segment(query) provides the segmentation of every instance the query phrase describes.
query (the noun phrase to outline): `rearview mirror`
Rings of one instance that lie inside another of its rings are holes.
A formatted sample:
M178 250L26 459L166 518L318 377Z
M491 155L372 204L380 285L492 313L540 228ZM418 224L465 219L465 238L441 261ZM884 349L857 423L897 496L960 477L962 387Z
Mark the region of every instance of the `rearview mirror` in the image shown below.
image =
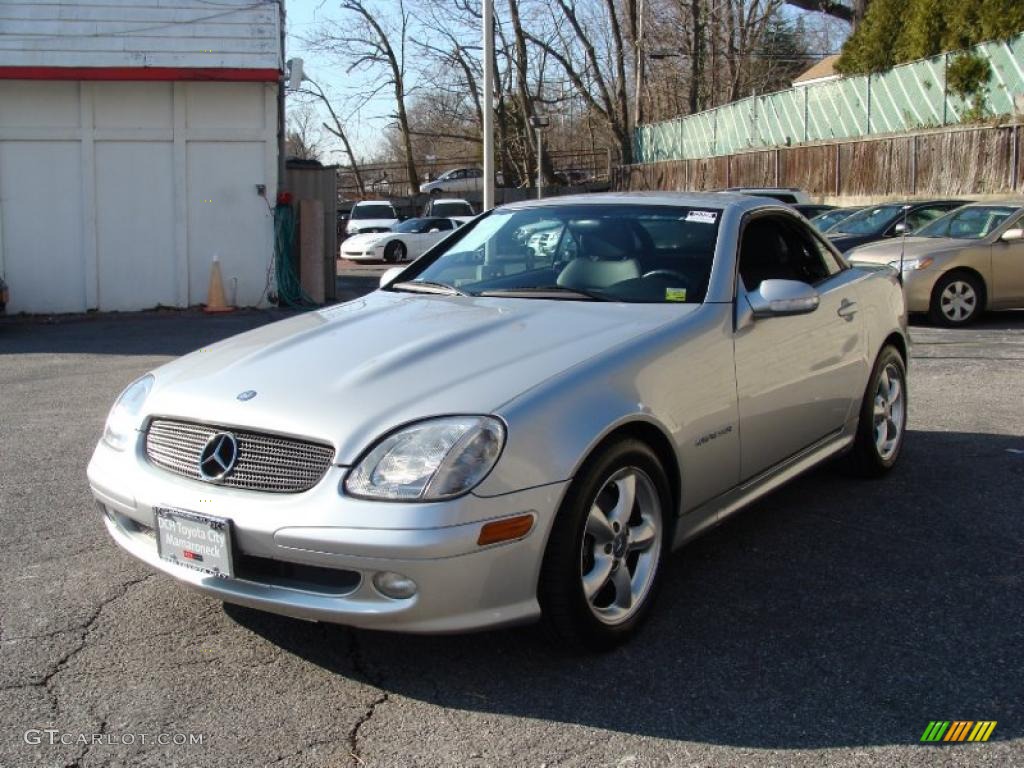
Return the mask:
M383 288L389 284L400 274L404 271L404 267L391 267L382 274L379 283L379 287Z
M1024 239L1024 228L1017 227L1015 228L1011 228L1007 230L1000 236L1000 240L1006 242L1018 241Z
M748 292L747 297L755 318L760 318L804 314L814 311L820 303L819 293L811 286L801 281L778 279L769 279L764 281L753 291Z

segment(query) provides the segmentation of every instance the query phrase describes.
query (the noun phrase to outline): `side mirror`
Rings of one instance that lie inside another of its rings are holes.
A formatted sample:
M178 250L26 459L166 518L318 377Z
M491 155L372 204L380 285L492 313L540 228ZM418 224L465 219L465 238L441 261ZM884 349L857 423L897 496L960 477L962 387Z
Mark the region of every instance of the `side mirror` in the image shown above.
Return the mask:
M754 291L748 292L747 297L755 318L763 318L811 313L819 306L820 300L819 294L812 286L800 281L777 279L764 280Z
M1012 242L1024 239L1024 228L1016 227L1008 229L1000 236L1000 240L1004 242Z
M391 267L382 274L379 283L379 287L383 288L389 284L400 274L404 271L404 267Z
M442 231L440 229L435 227L429 230L429 233L434 233Z
M901 235L905 232L909 231L907 225L901 222L895 225L893 229L893 235Z

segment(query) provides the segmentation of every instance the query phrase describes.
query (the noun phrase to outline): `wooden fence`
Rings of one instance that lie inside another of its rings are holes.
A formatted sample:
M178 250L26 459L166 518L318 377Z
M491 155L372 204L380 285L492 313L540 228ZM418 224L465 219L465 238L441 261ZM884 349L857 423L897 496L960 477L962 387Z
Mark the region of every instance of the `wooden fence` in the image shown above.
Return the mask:
M952 197L1024 194L1024 122L930 130L891 136L768 149L715 157L620 166L612 170L611 187L616 190L709 190L730 187L798 187L818 198Z

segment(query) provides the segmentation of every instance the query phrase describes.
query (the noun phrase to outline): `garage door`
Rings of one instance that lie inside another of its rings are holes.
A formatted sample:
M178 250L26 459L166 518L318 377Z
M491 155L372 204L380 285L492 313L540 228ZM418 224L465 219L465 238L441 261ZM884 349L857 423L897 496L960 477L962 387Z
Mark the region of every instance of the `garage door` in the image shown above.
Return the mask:
M231 297L244 307L262 302L273 249L273 225L267 202L255 192L259 183L272 191L276 185L276 103L273 90L260 83L103 83L0 81L0 272L11 288L7 312L79 312L93 309L127 311L164 306L189 306L205 302L211 258L217 253Z

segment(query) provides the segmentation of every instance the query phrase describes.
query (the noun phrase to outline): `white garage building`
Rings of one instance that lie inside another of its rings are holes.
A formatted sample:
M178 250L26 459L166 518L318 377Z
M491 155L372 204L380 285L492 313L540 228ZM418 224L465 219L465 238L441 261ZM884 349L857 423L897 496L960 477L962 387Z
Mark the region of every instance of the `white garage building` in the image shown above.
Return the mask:
M185 307L205 302L211 261L219 256L228 299L242 306L263 303L273 254L273 208L278 176L278 93L282 63L282 9L277 0L84 0L0 1L0 274L11 290L6 312L78 312L88 310L135 310L163 306Z

